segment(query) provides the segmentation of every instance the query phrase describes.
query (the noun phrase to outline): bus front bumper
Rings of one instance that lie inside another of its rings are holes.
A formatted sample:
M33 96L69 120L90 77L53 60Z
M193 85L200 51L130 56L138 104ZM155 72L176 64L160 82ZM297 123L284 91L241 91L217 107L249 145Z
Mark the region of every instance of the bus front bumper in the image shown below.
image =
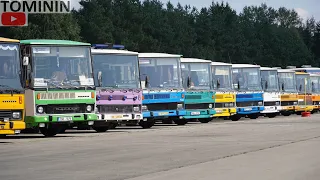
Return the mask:
M82 123L86 123L89 125L93 125L95 120L96 122L98 119L96 114L53 114L51 115L44 115L32 116L28 116L26 117L26 121L28 128L32 127L43 126L46 124L71 124Z
M253 107L245 107L237 108L237 114L244 115L259 113L264 110L264 107L262 106L255 106Z
M264 114L276 113L280 112L281 108L281 106L265 106L263 111L260 112Z
M25 129L26 127L26 126L25 122L21 121L12 121L8 122L0 121L0 134L3 135L10 135L19 134L21 130Z
M192 119L207 118L211 118L215 116L213 115L217 113L216 112L214 109L205 109L207 110L201 109L196 109L194 110L186 110L186 115L182 117L184 118L182 119Z
M216 114L214 114L214 117L228 117L233 115L236 114L237 111L236 108L215 108L216 112Z
M296 113L297 112L309 111L309 112L313 110L313 106L311 105L303 106L305 105L297 105L295 109Z
M163 110L161 111L144 111L143 114L143 118L152 118L159 119L163 118L170 117L185 116L186 114L186 110Z

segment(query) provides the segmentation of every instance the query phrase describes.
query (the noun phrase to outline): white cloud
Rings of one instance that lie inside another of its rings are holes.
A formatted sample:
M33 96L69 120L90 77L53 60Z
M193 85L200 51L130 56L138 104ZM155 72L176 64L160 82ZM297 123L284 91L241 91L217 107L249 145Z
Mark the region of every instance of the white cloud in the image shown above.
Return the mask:
M299 16L305 20L310 17L310 13L304 9L302 8L295 8L295 10L298 14Z

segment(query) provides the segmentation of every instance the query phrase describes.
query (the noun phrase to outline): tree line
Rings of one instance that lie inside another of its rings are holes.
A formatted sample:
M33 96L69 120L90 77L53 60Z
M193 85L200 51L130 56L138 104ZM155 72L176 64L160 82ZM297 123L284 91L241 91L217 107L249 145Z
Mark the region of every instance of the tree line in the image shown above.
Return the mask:
M28 27L0 27L0 36L9 38L24 39L36 38L73 40L93 43L115 43L125 45L128 50L140 52L163 52L177 54L181 54L185 57L192 57L232 63L245 63L258 64L264 66L282 66L293 65L298 66L309 64L316 67L320 66L320 22L313 18L303 21L295 11L283 7L276 9L263 4L259 6L246 6L239 14L227 3L220 3L214 2L208 7L198 9L189 5L183 6L179 4L175 6L169 2L164 4L158 0L80 0L81 8L69 14L33 14L28 17Z

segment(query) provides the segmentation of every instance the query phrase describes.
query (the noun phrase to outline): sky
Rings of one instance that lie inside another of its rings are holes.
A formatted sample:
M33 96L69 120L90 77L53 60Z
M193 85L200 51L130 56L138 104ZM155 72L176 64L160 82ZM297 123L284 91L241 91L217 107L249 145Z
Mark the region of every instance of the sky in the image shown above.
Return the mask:
M320 0L224 0L224 2L228 2L232 8L236 10L239 14L243 8L243 7L253 5L260 5L261 3L265 3L269 6L276 8L282 7L286 7L288 9L295 9L300 16L301 17L305 20L310 17L314 17L316 20L320 20L320 10L319 12L320 4ZM175 6L179 1L182 5L186 5L189 4L189 5L197 7L199 9L202 7L208 7L212 2L212 0L170 0L170 2L174 4ZM70 0L73 1L73 6L77 8L79 8L79 3L74 1L79 1L77 0ZM159 0L164 3L168 2L168 0ZM221 0L217 0L214 2L221 2Z

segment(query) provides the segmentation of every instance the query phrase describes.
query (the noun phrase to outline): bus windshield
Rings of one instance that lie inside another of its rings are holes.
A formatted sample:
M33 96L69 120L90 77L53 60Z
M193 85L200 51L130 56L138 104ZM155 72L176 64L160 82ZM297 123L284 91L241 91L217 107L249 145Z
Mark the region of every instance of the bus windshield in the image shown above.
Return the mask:
M232 66L226 66L221 65L217 66L212 66L212 76L213 88L216 89L224 89L228 90L232 89L232 83L231 74Z
M262 90L260 80L261 82L260 73L260 68L258 67L247 67L249 68L243 67L245 68L233 68L232 73L233 71L233 85L236 90L243 91L260 91Z
M294 72L279 72L278 75L279 79L279 83L280 89L284 92L295 92L297 91L296 87L296 83L295 74Z
M297 89L299 93L311 93L311 87L310 76L306 74L296 74Z
M210 89L211 85L210 87L210 63L181 63L181 67L183 80L182 80L184 88L188 88L187 86L188 82L188 78L190 78L191 82L190 83L190 88L193 89Z
M179 58L140 58L139 60L140 72L140 77L142 88L181 88L182 86L181 76L180 63ZM148 82L145 81L148 79Z
M320 93L320 88L319 90L320 86L320 76L312 76L310 77L311 81L311 89L313 93Z
M19 45L15 44L8 44L2 43L4 44L0 44L0 90L7 89L17 89L22 90L22 87L19 75L20 74L20 70Z
M34 87L62 88L69 88L83 86L94 86L94 83L92 75L92 70L90 50L89 46L82 47L66 46L60 47L62 46L49 47L37 46L32 48L33 70L33 77Z
M278 80L278 75L277 70L262 70L261 73L261 80L262 86L264 91L274 91L278 92L279 91Z
M139 76L138 57L137 55L132 55L110 54L93 54L93 66L95 77L95 83L99 88L98 77L98 73L101 72L101 87L108 88L140 88Z

